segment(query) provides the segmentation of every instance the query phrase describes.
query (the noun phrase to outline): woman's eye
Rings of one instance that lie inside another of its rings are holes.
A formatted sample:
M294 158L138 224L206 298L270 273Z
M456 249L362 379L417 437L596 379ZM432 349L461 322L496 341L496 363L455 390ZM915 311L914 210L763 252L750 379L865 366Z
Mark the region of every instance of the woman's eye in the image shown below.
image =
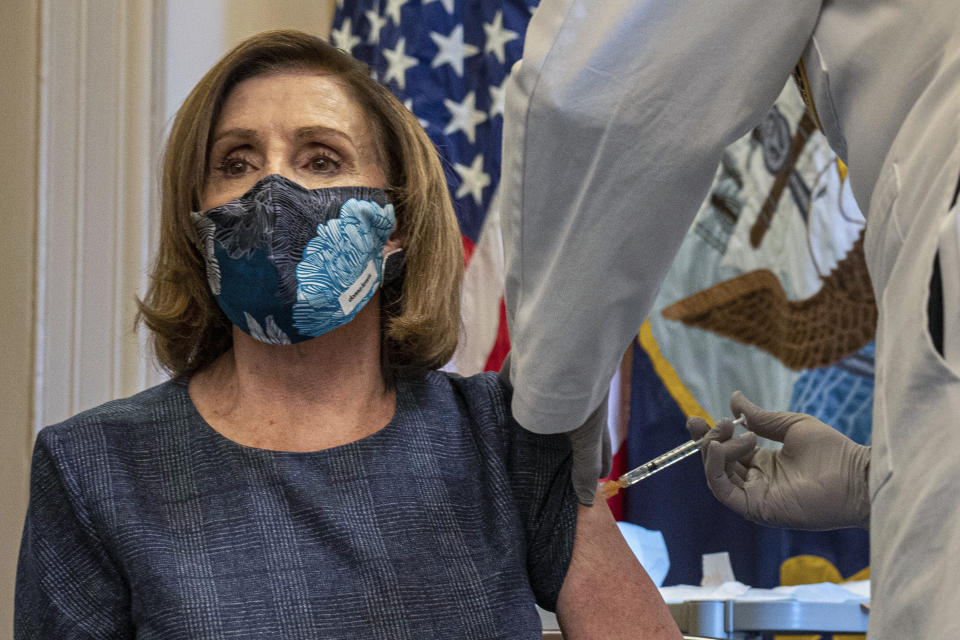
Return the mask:
M228 157L221 162L218 166L218 171L227 176L233 177L243 175L246 171L249 165L249 163L241 158L233 157L232 158Z
M339 167L339 163L327 156L323 155L319 155L311 158L309 162L309 167L311 171L322 173L328 173L334 171Z

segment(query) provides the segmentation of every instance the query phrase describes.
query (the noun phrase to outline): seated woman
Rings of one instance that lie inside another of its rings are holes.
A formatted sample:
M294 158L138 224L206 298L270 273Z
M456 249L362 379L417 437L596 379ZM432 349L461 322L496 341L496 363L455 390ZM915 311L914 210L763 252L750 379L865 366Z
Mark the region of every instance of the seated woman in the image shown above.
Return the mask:
M30 499L17 576L15 638L385 638L540 638L540 623L533 602L557 611L569 638L680 637L664 604L621 538L606 507L579 508L570 481L569 445L563 437L532 435L509 418L507 391L493 373L465 378L436 371L452 354L459 330L460 240L440 162L416 119L355 60L318 39L296 32L266 32L239 45L206 74L179 111L167 146L163 179L161 246L140 317L152 331L156 355L174 377L160 386L89 411L42 431L35 446Z

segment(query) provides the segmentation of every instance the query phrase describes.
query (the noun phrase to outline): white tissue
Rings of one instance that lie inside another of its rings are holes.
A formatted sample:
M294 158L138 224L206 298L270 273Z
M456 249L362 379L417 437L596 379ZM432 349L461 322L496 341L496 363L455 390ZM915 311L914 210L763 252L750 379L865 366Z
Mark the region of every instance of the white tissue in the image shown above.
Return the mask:
M735 581L712 586L677 585L666 587L660 587L659 591L666 602L677 602L707 600L730 600L738 602L753 602L775 600L790 600L802 602L841 603L853 601L868 603L870 584L868 580L839 584L825 583L791 586L781 586L770 589L752 588Z
M852 600L865 602L869 602L869 582L866 581L867 593L858 593L860 584L843 585L831 583L822 583L799 585L787 587L777 587L773 590L790 595L791 599L803 602L829 602L833 603L844 602Z
M660 531L649 530L641 526L626 522L617 522L618 526L629 547L657 587L661 587L669 570L670 564L665 539Z
M753 590L749 586L735 581L707 587L691 585L677 585L659 588L661 595L666 602L681 602L689 600L739 600ZM765 599L786 599L790 596L782 594L775 594Z
M721 585L725 583L735 582L735 579L728 552L720 552L716 553L702 554L702 573L701 586L707 587Z

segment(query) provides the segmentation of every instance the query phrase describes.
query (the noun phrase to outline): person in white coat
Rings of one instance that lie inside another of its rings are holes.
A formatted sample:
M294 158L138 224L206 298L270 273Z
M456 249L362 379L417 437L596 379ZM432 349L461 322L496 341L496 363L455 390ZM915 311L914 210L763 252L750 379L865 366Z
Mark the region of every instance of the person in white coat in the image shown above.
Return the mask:
M512 409L517 422L535 433L572 432L579 500L589 505L605 463L601 409L610 378L648 311L683 237L708 190L724 148L759 123L792 73L833 149L847 165L853 193L867 217L865 252L879 309L872 449L854 449L825 425L808 417L761 410L737 395L732 402L760 432L787 440L779 454L755 455L749 438L710 444L704 457L710 484L719 498L756 521L802 527L869 526L871 534L872 608L869 636L875 639L948 637L960 623L956 597L960 580L960 450L947 446L960 413L960 234L957 199L960 172L960 11L955 0L745 0L740 2L645 0L543 0L529 24L523 56L507 85L502 173L504 246L507 262L506 307L513 348L507 374L515 386ZM824 474L824 451L844 451L828 459L843 470ZM731 436L725 427L710 437L722 441ZM823 504L832 504L834 513L821 519Z

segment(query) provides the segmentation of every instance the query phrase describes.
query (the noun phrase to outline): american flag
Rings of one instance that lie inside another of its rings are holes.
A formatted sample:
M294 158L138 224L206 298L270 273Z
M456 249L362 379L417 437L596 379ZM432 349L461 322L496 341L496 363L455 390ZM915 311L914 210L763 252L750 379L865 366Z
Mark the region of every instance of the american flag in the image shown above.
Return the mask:
M497 191L500 174L505 81L514 63L521 58L525 31L539 0L338 0L330 37L333 44L368 64L373 72L417 116L442 156L462 235L466 262L462 299L464 331L456 354L447 368L464 375L500 369L509 347L503 299L504 269ZM614 475L625 471L625 450L629 373L627 366L624 377L618 375L611 387L609 423L614 450ZM616 518L623 516L622 494L609 501Z
M368 64L373 72L417 116L442 156L463 239L466 261L463 301L464 336L450 367L465 376L484 370L498 370L509 347L503 308L503 262L496 195L500 172L505 81L513 65L522 55L523 36L531 14L539 0L338 0L330 37L333 44Z

